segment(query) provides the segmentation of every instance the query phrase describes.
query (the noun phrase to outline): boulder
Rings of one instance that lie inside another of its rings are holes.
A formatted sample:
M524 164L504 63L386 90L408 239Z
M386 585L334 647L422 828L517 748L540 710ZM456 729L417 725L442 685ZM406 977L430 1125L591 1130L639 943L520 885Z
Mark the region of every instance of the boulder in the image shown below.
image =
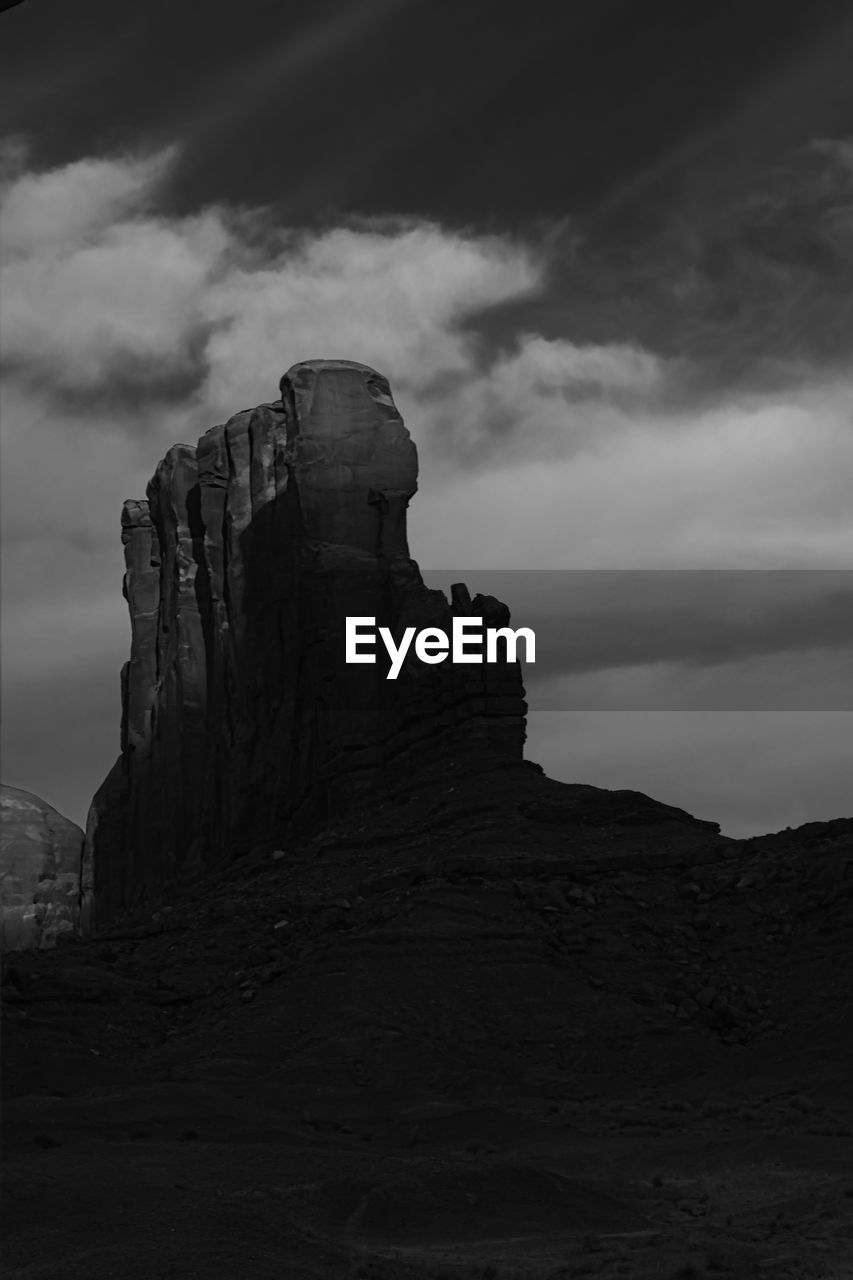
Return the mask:
M80 873L83 831L37 795L3 784L0 788L0 914L2 918L2 945L4 950L54 946L58 937L75 930L79 922Z

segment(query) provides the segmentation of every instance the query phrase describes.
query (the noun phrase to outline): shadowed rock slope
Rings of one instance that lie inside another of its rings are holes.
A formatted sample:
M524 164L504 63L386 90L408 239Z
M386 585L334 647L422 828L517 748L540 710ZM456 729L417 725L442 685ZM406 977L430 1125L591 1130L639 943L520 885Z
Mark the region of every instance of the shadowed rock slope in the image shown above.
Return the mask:
M556 783L526 762L449 755L286 850L254 853L57 951L10 958L4 978L6 1274L40 1280L167 1275L308 1280L495 1280L772 1278L842 1280L853 1249L850 1089L853 893L853 821L819 824L759 840L731 841L680 811L637 794Z
M126 565L124 589L132 622L131 658L122 673L121 756L93 801L87 826L83 912L85 928L182 876L195 875L255 846L278 841L319 817L342 812L361 796L423 760L440 758L449 743L491 746L518 760L523 750L525 705L518 663L466 668L409 663L396 681L385 680L386 667L344 664L344 623L347 616L373 617L399 635L406 626L450 628L453 614L484 616L492 626L508 622L509 611L495 599L470 596L460 584L449 604L442 592L426 589L406 543L406 508L417 487L417 451L395 407L386 378L362 365L340 360L317 360L296 365L281 380L281 400L239 414L204 434L195 448L180 444L169 451L148 487L147 501L127 501L121 516Z

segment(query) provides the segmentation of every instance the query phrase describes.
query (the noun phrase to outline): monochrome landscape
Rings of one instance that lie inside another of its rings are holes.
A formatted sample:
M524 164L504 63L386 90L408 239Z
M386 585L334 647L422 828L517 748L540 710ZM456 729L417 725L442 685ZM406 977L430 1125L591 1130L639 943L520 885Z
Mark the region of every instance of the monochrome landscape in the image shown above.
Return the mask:
M841 5L748 4L734 12L612 0L595 7L376 0L196 7L161 3L121 13L103 0L2 5L0 182L3 480L3 785L1 791L3 1274L29 1280L162 1276L328 1280L710 1280L714 1276L846 1280L853 1276L853 948L851 370L853 255L853 24Z

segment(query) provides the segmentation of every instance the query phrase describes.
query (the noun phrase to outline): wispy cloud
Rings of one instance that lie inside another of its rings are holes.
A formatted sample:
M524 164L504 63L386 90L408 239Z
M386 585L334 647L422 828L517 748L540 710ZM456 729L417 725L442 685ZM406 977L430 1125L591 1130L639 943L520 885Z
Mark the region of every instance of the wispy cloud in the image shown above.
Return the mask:
M563 289L581 299L579 318L612 334L640 332L659 351L684 357L685 388L689 395L714 394L722 384L747 388L793 385L812 374L816 365L848 368L849 334L853 328L853 166L850 161L850 139L816 137L768 158L751 148L745 157L728 135L717 139L713 156L684 156L647 179L647 190L626 193L623 203L585 227L580 251L563 265ZM733 157L717 154L726 140Z

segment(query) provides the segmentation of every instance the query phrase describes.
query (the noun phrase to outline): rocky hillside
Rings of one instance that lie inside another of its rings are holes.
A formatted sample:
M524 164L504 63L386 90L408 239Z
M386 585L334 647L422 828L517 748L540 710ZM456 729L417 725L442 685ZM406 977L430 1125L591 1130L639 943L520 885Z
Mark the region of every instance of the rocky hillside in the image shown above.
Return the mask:
M288 846L254 851L190 891L177 892L53 953L10 957L4 977L8 1274L43 1278L174 1275L202 1277L561 1280L584 1276L713 1280L714 1276L842 1280L853 1252L853 1172L849 1078L853 989L853 820L816 825L752 841L726 841L711 824L637 794L555 783L533 765L484 755L423 768L403 787ZM43 1241L41 1262L31 1261L34 1234Z

